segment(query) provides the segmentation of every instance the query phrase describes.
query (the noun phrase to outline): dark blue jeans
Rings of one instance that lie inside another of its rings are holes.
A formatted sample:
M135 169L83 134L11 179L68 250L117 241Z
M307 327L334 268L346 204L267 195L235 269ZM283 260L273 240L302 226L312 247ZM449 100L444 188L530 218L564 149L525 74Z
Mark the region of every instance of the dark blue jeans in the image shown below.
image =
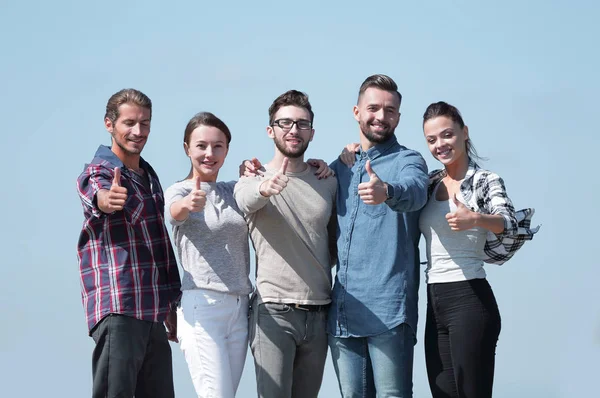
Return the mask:
M492 289L486 279L475 279L466 281L431 284L427 286L428 303L425 336L425 349L428 378L433 398L488 398L492 396L496 346L501 327L500 315Z

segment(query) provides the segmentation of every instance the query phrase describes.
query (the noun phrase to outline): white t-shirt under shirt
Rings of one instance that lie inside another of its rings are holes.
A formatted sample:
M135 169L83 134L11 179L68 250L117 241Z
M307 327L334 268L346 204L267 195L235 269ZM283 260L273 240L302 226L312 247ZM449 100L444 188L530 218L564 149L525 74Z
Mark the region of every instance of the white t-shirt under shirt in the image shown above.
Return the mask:
M427 258L426 280L427 284L454 282L475 279L481 279L486 277L482 258L488 230L478 227L462 231L452 231L445 217L447 213L455 212L457 208L452 199L441 201L436 199L437 190L440 184L438 183L421 213L419 223L420 229L425 238Z
M249 256L248 227L233 197L235 181L227 182L201 183L201 188L206 194L206 204L203 211L191 213L185 221L176 221L171 217L170 208L172 203L188 195L195 186L195 180L185 180L174 184L165 191L165 209L166 217L173 227L174 242L184 271L182 282L182 290L199 289L206 289L238 295L248 295L252 289L249 277Z

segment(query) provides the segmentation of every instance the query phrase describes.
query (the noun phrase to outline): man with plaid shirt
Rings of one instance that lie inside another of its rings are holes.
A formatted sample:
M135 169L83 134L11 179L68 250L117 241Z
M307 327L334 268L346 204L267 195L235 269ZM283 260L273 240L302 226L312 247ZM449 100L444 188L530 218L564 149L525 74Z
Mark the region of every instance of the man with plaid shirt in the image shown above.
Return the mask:
M150 133L151 101L147 96L135 89L124 89L113 95L106 105L105 126L112 137L112 147L100 146L91 163L87 165L77 181L78 191L82 202L85 219L78 243L78 253L83 303L86 313L89 332L96 344L93 355L93 397L174 397L171 351L168 340L176 341L176 319L174 308L180 294L180 279L176 261L164 222L164 203L163 192L157 176L153 169L140 155Z

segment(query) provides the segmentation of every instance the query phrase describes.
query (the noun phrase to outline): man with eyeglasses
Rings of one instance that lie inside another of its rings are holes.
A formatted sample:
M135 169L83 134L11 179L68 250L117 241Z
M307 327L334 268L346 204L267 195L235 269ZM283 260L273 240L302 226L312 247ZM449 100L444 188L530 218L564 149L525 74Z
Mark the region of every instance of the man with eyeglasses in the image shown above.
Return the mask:
M314 115L306 94L291 89L277 98L269 108L269 126L265 129L275 145L275 156L265 167L264 176L242 177L235 187L234 194L239 207L245 213L256 254L256 290L251 301L249 328L250 347L254 356L258 397L294 397L303 398L317 397L321 384L327 352L326 320L331 290L331 271L335 250L335 201L337 182L334 177L321 179L315 175L316 168L304 162L304 154L314 135L313 123Z

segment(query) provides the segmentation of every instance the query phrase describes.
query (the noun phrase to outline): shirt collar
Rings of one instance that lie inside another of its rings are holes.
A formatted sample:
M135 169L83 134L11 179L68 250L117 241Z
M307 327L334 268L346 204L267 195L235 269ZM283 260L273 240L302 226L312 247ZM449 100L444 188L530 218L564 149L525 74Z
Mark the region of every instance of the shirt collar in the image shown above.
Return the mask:
M392 147L397 144L397 139L394 133L389 139L370 148L366 151L363 151L361 146L359 153L359 156L364 157L363 152L369 160L373 160L382 155L386 153Z
M470 178L474 175L476 171L480 169L479 165L474 161L470 158L469 159L469 163L467 172L464 179L466 180Z
M96 152L95 157L103 160L107 162L116 167L126 168L123 163L118 157L111 149L110 147L104 145L100 145ZM149 165L144 159L140 157L140 167L147 171L149 169Z

